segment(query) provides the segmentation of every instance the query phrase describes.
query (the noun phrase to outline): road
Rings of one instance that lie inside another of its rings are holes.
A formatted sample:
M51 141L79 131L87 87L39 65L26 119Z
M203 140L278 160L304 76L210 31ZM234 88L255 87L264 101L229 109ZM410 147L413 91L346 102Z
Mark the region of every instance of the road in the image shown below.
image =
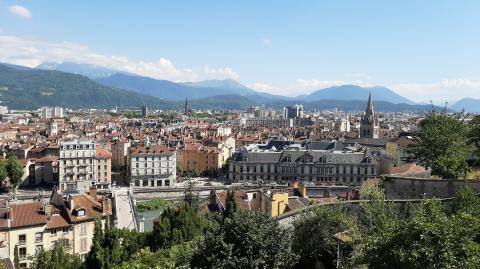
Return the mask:
M129 187L117 187L114 189L115 193L115 211L116 227L121 229L126 228L131 230L135 230L136 228L135 215L134 217L133 205L131 204L131 200L129 196Z

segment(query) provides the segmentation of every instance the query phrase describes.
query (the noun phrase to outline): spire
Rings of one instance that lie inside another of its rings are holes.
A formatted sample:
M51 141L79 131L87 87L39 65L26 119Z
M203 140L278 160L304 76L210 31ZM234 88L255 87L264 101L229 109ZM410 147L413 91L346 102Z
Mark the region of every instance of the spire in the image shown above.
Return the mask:
M185 101L184 114L187 115L188 115L188 100L186 96Z
M368 115L373 115L374 111L373 108L373 104L371 94L370 92L369 95L367 106L366 113Z

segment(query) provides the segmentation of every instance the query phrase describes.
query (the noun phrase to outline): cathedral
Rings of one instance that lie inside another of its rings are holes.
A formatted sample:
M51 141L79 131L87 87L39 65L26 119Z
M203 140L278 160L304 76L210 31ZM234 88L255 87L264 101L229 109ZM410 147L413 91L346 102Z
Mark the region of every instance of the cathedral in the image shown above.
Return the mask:
M375 114L374 111L372 99L371 94L369 94L368 102L366 112L364 116L362 117L360 125L360 132L359 136L362 138L370 138L377 139L379 138L380 130L378 118Z

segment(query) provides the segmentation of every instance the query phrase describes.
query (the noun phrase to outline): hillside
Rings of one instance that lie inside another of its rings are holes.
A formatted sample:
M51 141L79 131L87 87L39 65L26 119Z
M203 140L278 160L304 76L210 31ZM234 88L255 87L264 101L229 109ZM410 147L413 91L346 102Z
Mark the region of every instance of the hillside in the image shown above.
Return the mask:
M256 90L251 89L236 81L231 79L227 79L223 80L208 80L196 82L191 82L181 83L184 85L192 87L208 88L219 89L227 91L233 94L244 95L250 95L257 94Z
M219 95L232 94L230 90L226 89L202 87L195 87L165 80L154 79L149 77L137 76L119 73L117 73L108 77L96 79L96 81L106 86L121 88L156 97L169 100L184 100L186 96L190 99L196 99Z
M463 109L465 112L478 113L480 112L480 99L468 98L463 98L458 101L451 106L450 109L461 112Z
M372 94L374 100L379 101L385 101L396 104L404 103L407 104L413 104L415 103L399 95L393 91L385 87L362 87L354 85L343 85L341 86L336 86L318 90L308 95L298 96L297 99L302 100L312 101L323 100L367 100L370 93Z
M98 66L94 65L87 64L83 64L68 62L59 63L53 62L44 62L36 67L36 69L60 71L70 73L77 74L89 77L89 78L94 79L110 76L118 72L118 71Z
M87 107L113 107L117 105L121 107L133 106L138 107L145 103L152 107L168 107L171 105L159 99L129 91L103 86L83 76L79 75L56 71L31 69L25 68L15 68L11 66L0 64L0 101L11 108L16 109L35 109L42 106L63 106L72 108Z

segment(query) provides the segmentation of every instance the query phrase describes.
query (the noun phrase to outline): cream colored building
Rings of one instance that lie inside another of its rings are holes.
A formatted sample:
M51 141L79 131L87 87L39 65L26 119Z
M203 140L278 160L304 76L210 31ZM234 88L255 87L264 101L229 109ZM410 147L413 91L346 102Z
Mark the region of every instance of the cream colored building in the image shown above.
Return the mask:
M105 227L105 223L112 213L111 201L102 197L97 196L96 189L91 189L90 193L86 193L65 197L55 192L52 195L49 203L36 202L30 203L20 203L10 204L3 200L0 210L3 213L0 219L0 239L2 239L0 249L3 247L7 249L10 260L14 260L15 247L18 249L20 264L20 268L26 268L31 261L31 257L40 249L51 250L59 243L66 251L73 254L78 254L83 260L90 249L94 233L95 219L100 218L102 222L102 227Z

